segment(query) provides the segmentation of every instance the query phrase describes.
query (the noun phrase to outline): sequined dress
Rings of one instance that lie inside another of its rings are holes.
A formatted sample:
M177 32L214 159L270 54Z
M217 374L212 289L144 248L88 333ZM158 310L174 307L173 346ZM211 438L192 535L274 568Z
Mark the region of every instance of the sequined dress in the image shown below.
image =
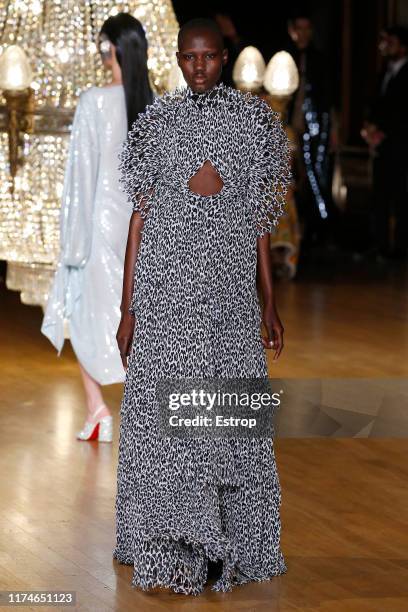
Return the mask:
M121 155L122 182L133 206L145 218L140 249L135 269L135 282L131 310L137 318L121 408L116 507L116 547L113 554L120 563L134 564L132 584L144 590L161 585L179 593L198 595L206 584L208 560L223 560L222 575L212 587L216 591L228 591L235 585L267 579L287 571L280 547L280 514L281 492L271 438L215 440L168 438L158 436L155 385L160 378L267 377L265 353L261 342L260 313L256 285L257 237L271 231L283 211L284 196L289 180L288 141L278 117L263 100L220 84L198 95L189 88L158 98L134 124ZM219 193L208 197L190 191L188 181L208 159L225 183Z
M117 159L127 134L127 120L124 90L122 85L102 87L93 87L81 94L74 118L67 160L61 208L61 250L41 329L60 353L64 343L64 319L72 346L78 359L88 373L102 385L122 382L125 376L116 341L116 335L120 317L124 257L130 216L132 209L120 187Z

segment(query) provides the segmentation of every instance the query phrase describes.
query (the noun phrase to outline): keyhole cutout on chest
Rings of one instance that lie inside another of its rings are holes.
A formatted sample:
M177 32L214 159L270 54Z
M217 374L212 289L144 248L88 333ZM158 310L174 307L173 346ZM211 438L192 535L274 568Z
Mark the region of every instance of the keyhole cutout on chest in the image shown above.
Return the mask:
M208 159L206 160L199 170L188 182L189 189L193 192L199 195L208 196L220 193L224 185L223 181L217 171Z

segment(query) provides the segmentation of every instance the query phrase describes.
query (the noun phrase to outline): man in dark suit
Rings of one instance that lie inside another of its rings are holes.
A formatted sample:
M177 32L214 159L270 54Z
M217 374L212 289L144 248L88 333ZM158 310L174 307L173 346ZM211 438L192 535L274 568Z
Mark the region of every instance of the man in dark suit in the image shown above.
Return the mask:
M387 59L387 66L380 82L378 94L370 112L369 119L362 131L362 135L371 148L373 155L373 172L374 230L379 257L406 258L408 246L408 28L395 26L384 33L380 48ZM390 221L394 217L394 231L391 232Z

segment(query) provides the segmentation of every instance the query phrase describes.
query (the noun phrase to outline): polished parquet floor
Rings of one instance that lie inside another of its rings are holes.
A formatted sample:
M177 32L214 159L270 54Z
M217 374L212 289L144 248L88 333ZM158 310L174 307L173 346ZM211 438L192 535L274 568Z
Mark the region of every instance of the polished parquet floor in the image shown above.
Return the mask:
M106 397L115 415L115 444L78 443L73 436L83 421L83 398L78 371L69 342L59 359L40 331L41 309L22 305L17 294L0 289L0 422L0 590L75 590L77 595L76 610L138 612L163 610L213 612L225 611L404 612L408 609L408 434L405 430L404 412L398 402L390 406L394 429L400 436L387 437L390 429L377 429L375 437L349 436L346 427L326 435L324 427L309 431L307 418L285 438L283 430L275 443L282 488L282 545L288 568L287 575L266 582L238 587L231 593L214 593L208 588L197 598L166 593L146 594L130 587L132 568L118 565L111 557L114 540L114 506L120 385L106 387ZM310 379L382 379L395 379L403 396L408 377L407 272L403 266L388 269L352 263L327 266L310 266L296 282L278 286L278 303L286 331L286 346L280 361L269 364L271 377ZM356 411L371 412L357 401Z

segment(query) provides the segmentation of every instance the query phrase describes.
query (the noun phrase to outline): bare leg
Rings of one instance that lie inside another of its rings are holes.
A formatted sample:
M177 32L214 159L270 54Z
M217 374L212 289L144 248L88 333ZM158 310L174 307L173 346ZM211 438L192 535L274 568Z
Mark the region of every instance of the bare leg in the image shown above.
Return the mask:
M101 386L87 372L79 362L79 365L86 396L87 410L88 412L87 419L90 423L98 420L103 417L112 415L109 408L105 405L101 390ZM97 416L94 420L93 416L94 412L101 406L104 406L103 410L99 411Z

